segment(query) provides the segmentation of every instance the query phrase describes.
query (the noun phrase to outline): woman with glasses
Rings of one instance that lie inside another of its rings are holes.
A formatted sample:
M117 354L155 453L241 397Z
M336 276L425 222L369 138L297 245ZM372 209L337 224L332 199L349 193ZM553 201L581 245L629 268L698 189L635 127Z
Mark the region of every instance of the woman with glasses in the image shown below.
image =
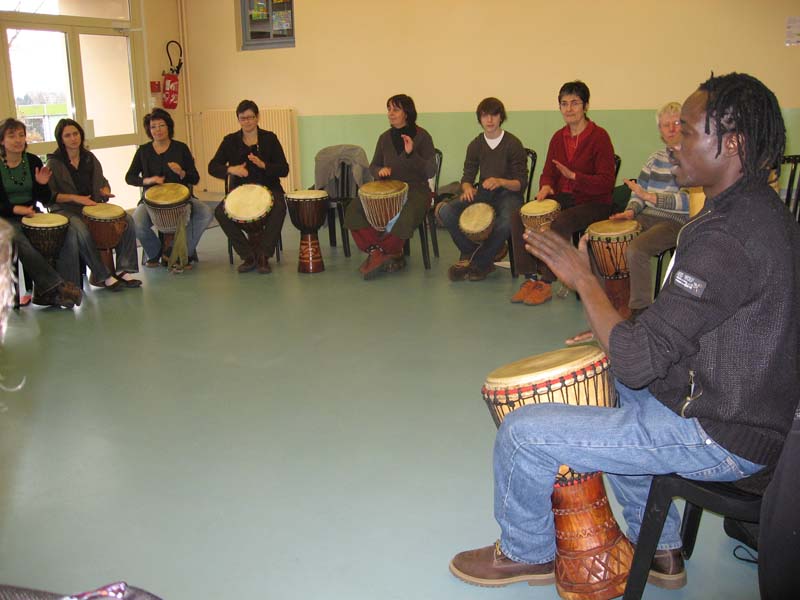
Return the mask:
M130 185L143 188L143 192L152 186L167 183L180 183L190 188L199 182L199 176L192 153L186 144L173 139L174 131L174 121L167 111L157 108L143 118L145 131L151 142L142 145L137 149L125 178L126 182ZM134 212L134 220L136 227L136 235L145 253L146 267L158 267L160 263L167 264L166 257L169 253L169 249L161 247L161 242L153 230L153 224L145 205L142 200ZM191 216L187 229L187 251L190 262L182 268L190 270L192 261L197 261L196 248L201 236L213 218L213 213L203 202L193 197L189 200L191 204Z
M588 86L580 80L564 83L558 94L559 108L565 123L551 138L540 181L540 188L534 199L538 202L551 197L559 202L561 210L551 225L552 229L567 240L575 232L584 229L594 222L606 219L611 215L613 189L616 177L614 150L608 133L588 118L590 92ZM556 279L546 265L525 251L521 221L513 219L512 235L517 271L527 274L526 280L510 301L530 305L540 304L552 299L551 284Z
M243 184L254 184L268 187L272 195L273 205L267 216L263 235L248 237L225 213L224 200L216 207L215 216L232 245L243 261L238 267L238 272L243 273L257 269L259 273L271 273L269 258L274 254L286 213L284 191L278 178L288 176L289 167L282 147L275 133L258 128L259 108L252 100L242 100L235 109L240 126L239 131L226 135L208 166L209 175L229 181L228 192Z

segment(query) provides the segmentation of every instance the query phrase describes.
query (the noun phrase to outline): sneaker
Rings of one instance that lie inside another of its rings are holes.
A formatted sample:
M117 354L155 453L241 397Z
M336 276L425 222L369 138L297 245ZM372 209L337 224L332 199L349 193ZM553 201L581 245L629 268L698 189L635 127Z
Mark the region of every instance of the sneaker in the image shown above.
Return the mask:
M537 282L533 280L527 279L520 287L518 291L512 296L511 301L513 303L523 303L525 299L532 289Z
M540 281L535 281L534 285L525 298L523 302L527 305L539 305L552 299L552 288L551 284Z
M474 282L484 280L489 274L495 270L494 264L490 264L487 268L481 268L474 265L470 267L468 277L469 281L473 281Z
M249 257L244 259L242 263L236 268L239 273L245 273L254 270L256 267L256 262L255 257Z
M682 548L670 550L657 550L653 559L649 573L648 579L648 583L664 589L678 589L683 587L687 584L687 579L682 551Z
M452 574L464 582L474 585L486 587L502 587L514 583L527 582L530 586L549 585L555 583L555 573L554 560L541 564L529 564L516 562L505 556L501 550L498 541L493 545L459 553L450 562L449 569Z
M453 282L467 280L469 274L470 264L469 259L460 259L448 269L448 279Z

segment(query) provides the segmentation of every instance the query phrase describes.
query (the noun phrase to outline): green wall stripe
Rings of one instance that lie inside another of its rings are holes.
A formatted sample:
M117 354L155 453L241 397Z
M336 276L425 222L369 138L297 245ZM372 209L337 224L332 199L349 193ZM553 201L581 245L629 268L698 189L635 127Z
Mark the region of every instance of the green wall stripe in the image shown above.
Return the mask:
M385 114L363 115L304 116L298 119L302 180L303 187L310 187L314 181L314 157L319 150L327 146L341 144L354 144L364 147L369 161L372 156L377 138L388 126ZM608 131L617 154L622 158L620 179L637 177L641 166L649 155L661 145L655 122L654 110L594 110L589 113L593 120ZM440 184L460 180L467 143L481 131L474 113L421 113L417 122L431 133L436 147L442 150L444 159ZM564 123L557 111L524 111L511 114L503 127L520 138L524 145L536 151L539 156L534 182L538 181L551 135ZM787 109L784 113L789 139L787 154L800 154L800 109Z

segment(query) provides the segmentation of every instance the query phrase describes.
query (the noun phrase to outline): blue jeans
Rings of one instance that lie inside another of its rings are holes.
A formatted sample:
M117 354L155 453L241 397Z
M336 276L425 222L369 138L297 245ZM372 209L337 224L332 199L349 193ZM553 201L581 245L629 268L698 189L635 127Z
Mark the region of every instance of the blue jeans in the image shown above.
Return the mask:
M69 218L69 228L64 246L68 257L67 263L62 265L64 249L59 258L58 267L65 279L80 287L80 267L77 260L71 260L72 255L79 256L97 280L103 280L111 275L102 261L94 240L87 226L80 216L64 212L63 215ZM126 271L133 273L138 272L138 262L133 218L126 214L127 227L115 249L116 257L115 267L117 272Z
M136 236L139 241L148 260L157 260L161 255L162 250L160 240L154 231L152 221L143 201L136 208L133 215L135 226ZM195 254L197 245L202 235L214 217L213 211L203 202L195 198L191 198L191 216L186 230L187 236L187 247L189 258Z
M652 475L674 473L695 480L734 481L756 473L763 467L730 453L709 438L695 418L682 418L660 403L647 389L632 390L617 382L620 406L616 409L555 404L540 404L521 407L507 416L498 431L494 449L495 517L501 528L501 550L511 559L520 562L538 564L553 560L556 551L551 501L554 480L560 464L567 464L578 472L604 471L610 481L628 526L627 536L633 543L637 541ZM659 549L672 549L681 547L679 531L680 519L677 510L671 506L659 543Z
M495 210L495 220L491 235L481 244L477 244L465 236L459 227L459 219L462 213L471 203L456 199L448 203L440 209L439 217L450 233L463 258L470 258L472 263L478 268L485 269L494 263L494 258L510 236L511 230L511 217L514 211L518 211L522 204L522 195L518 192L514 192L504 189L489 191L480 187L472 202L484 202L491 205Z

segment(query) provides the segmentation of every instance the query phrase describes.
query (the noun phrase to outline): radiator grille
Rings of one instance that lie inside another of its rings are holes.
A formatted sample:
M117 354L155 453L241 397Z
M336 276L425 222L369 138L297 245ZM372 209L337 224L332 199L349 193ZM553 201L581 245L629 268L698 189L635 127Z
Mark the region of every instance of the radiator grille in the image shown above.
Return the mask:
M191 115L192 139L192 149L200 175L199 190L222 193L225 189L223 180L212 177L207 173L207 166L220 144L224 136L239 129L239 124L233 110L207 110ZM290 169L288 177L281 178L282 187L288 192L300 188L300 160L298 148L297 122L295 110L291 108L269 108L259 111L259 126L276 134L283 148Z

